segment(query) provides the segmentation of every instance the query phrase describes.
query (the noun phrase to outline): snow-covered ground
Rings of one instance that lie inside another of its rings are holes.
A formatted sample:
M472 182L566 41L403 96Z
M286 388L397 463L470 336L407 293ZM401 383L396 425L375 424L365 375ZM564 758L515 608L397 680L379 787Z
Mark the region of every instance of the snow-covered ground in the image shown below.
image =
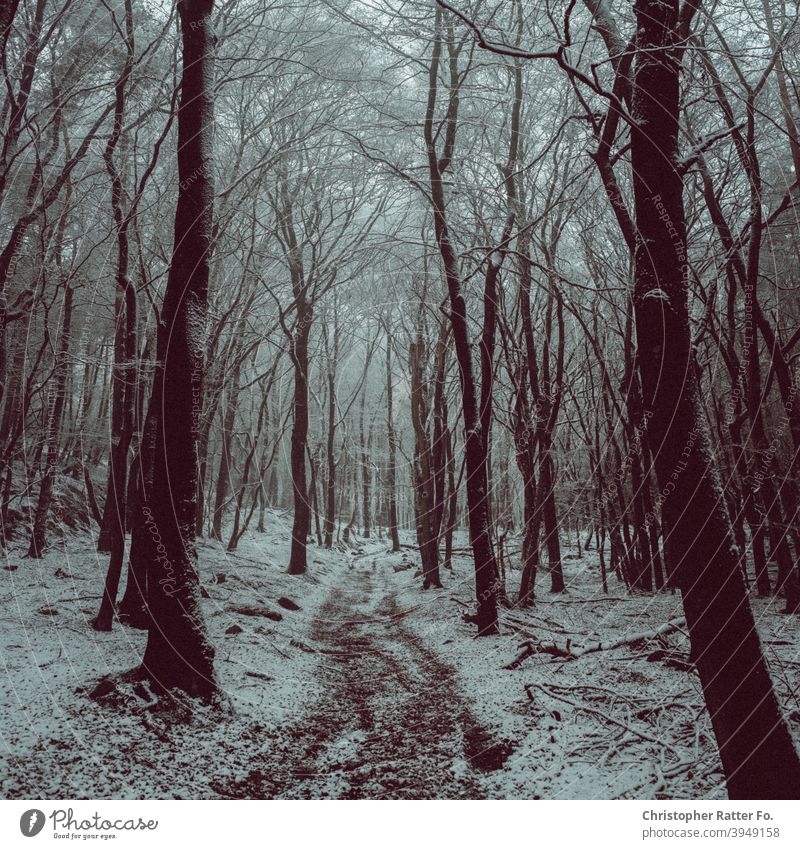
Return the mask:
M470 640L475 628L447 617L455 599L470 601L469 562L462 561L456 575L464 579L437 592L423 614L414 613L413 624L427 645L442 654L457 672L462 689L470 695L475 713L503 740L511 741L512 753L501 770L486 776L489 795L507 798L710 798L726 796L717 752L697 675L685 667L690 645L683 629L653 639L641 640L566 661L548 654L531 654L514 670L504 668L519 655L523 641L578 649L627 640L683 617L679 595L664 593L651 596L629 595L612 580L608 597L601 594L596 555L590 554L577 561L564 561L569 592L561 596L547 594L548 576L544 576L535 609L504 611L502 635ZM796 739L800 742L800 630L797 617L779 615L782 602L754 599L759 628L776 684ZM398 595L401 604L410 604L419 594L414 583L404 576L405 590ZM517 573L512 573L508 587L516 586Z
M96 555L89 535L68 538L39 562L12 547L0 569L0 660L5 682L0 697L0 796L7 798L326 798L500 797L505 798L705 798L725 795L715 747L697 678L683 663L689 647L681 631L568 660L538 653L507 670L525 639L572 648L612 642L650 631L681 615L678 595L630 596L612 580L608 597L601 594L595 554L564 561L569 593L551 597L541 585L536 608L502 612L502 634L478 639L461 617L473 598L470 558L456 557L454 572L443 573L444 589L422 591L410 535L401 554L389 554L385 541L357 539L349 550L310 547L308 576L287 576L289 520L276 512L265 534L246 535L233 555L216 543L200 543L201 574L209 596L205 605L220 681L230 703L224 711L153 699L146 687L119 679L139 663L147 635L117 624L110 634L98 634L87 626L97 608L107 559ZM799 618L778 614L778 603L753 600L776 685L794 733L800 738ZM508 579L510 595L519 577L513 570Z

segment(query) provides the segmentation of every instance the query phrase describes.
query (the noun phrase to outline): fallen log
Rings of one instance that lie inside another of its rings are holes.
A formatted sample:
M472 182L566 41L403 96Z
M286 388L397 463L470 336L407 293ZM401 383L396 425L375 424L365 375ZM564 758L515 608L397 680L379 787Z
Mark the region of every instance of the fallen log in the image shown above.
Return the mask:
M614 641L593 643L585 646L573 645L571 640L567 639L563 647L555 643L543 643L539 641L528 640L520 644L520 651L516 658L503 668L513 670L519 668L523 661L535 654L547 654L565 660L575 660L585 655L602 651L609 651L641 641L651 640L683 629L686 623L685 618L679 618L666 623L653 630L632 634Z

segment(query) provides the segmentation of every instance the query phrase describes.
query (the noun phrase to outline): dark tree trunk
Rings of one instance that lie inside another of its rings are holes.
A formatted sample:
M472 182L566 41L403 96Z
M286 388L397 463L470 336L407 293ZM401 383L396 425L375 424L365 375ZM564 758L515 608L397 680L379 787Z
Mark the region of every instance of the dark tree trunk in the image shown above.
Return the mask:
M143 429L139 449L131 464L129 482L131 526L131 541L129 555L126 588L118 609L118 618L127 625L137 628L148 628L150 623L147 603L149 565L155 558L156 554L153 536L149 529L145 518L148 496L152 493L156 427L155 416L148 410Z
M536 433L532 418L528 396L527 354L522 353L518 367L514 390L514 435L516 460L523 483L523 537L521 555L521 578L516 603L521 607L531 606L535 600L535 582L539 564L539 543L542 514L536 475ZM525 298L521 294L521 300L525 303Z
M443 322L437 339L435 373L433 400L433 423L431 453L431 467L433 479L433 500L434 504L433 529L438 543L441 536L447 505L447 455L449 435L447 425L447 402L445 382L447 367L447 353L448 325Z
M206 506L206 485L208 474L208 459L211 430L222 393L217 387L218 379L213 375L208 375L205 381L200 418L200 430L198 438L198 493L196 509L195 532L197 537L202 537L204 533ZM209 363L213 364L213 358L216 352L214 344L209 347Z
M319 546L323 546L323 538L319 507L318 488L319 466L319 455L318 451L312 451L307 451L310 472L309 491L310 492L309 499L310 505L313 512L316 541Z
M235 498L235 507L233 524L226 550L230 552L235 551L241 538L247 527L247 521L242 522L242 516L244 501L250 481L250 472L252 467L263 422L264 408L266 404L266 395L263 400L255 433L250 435L251 444L243 465L242 475Z
M543 526L548 559L548 570L551 581L550 593L562 593L566 589L564 579L561 558L560 540L559 536L560 530L556 511L554 466L551 453L552 449L548 446L541 446L540 451L540 485L542 489L542 512Z
M686 35L677 0L638 0L635 8L638 26L634 86L632 156L637 232L634 303L638 346L637 356L645 410L651 412L650 433L658 484L665 496L661 509L665 526L666 555L671 580L680 587L695 660L719 748L731 799L800 798L800 764L774 692L753 618L708 433L691 346L687 294L686 234L682 175L677 166L681 51Z
M324 546L329 549L332 547L336 516L336 481L337 465L335 455L336 400L335 391L335 372L332 362L329 366L327 378L328 388L328 423L326 447L325 507L324 524Z
M457 521L458 493L455 470L455 461L453 445L453 436L450 432L448 425L447 405L445 402L443 410L443 427L447 484L446 514L444 532L444 544L443 567L452 571L453 536Z
M242 521L244 500L250 483L250 474L255 461L258 446L260 441L266 442L269 428L269 397L280 357L276 357L267 382L262 390L262 396L256 424L255 432L249 435L250 447L245 459L241 479L236 496L233 526L227 547L228 552L236 550L239 541L247 529L256 506L259 502L263 505L262 501L264 468L260 470L252 498L252 503L247 517ZM263 511L259 518L263 529ZM265 457L268 449L264 447Z
M144 503L139 492L135 490L135 496L132 501L131 510L134 520L131 529L131 540L128 561L126 588L118 607L118 617L121 622L134 628L147 629L150 624L147 601L148 595L148 565L154 556L151 536L144 521L143 508ZM136 466L143 462L138 456L132 463L132 475L136 473Z
M74 289L67 283L64 288L63 311L55 370L55 386L49 406L46 439L46 457L28 553L28 557L37 558L41 557L46 546L46 527L52 504L53 490L57 471L59 451L58 438L61 427L65 402L67 373L69 369L68 356L70 339Z
M221 454L216 483L214 509L210 537L215 540L222 541L222 528L227 500L227 496L233 463L232 458L232 448L240 385L241 357L239 351L235 349L233 353L234 361L225 408L221 438Z
M447 221L443 177L453 152L457 116L458 78L454 45L450 51L450 98L444 154L441 159L437 153L434 118L442 44L442 12L436 8L436 32L429 76L428 101L424 130L430 180L435 235L442 261L449 300L449 317L452 328L460 379L465 440L466 488L470 536L475 566L475 584L477 608L475 620L480 636L498 633L497 597L499 588L499 575L491 537L487 467L487 436L482 429L469 332L466 304L461 288L457 257L451 242Z
M116 281L116 312L117 328L114 353L115 359L114 367L113 434L103 529L108 535L110 557L101 606L92 626L99 631L111 631L119 584L124 561L127 523L128 456L133 434L133 426L136 407L136 385L134 374L137 350L137 300L136 289L128 274L130 214L123 213L123 183L114 156L124 117L126 87L133 67L134 47L132 0L125 0L127 58L123 71L117 82L114 130L107 144L104 157L112 188L112 207L117 236L118 258Z
M439 529L436 518L442 516L436 501L435 483L431 447L427 429L429 413L429 401L423 364L424 345L421 330L409 350L410 372L410 394L411 416L415 439L414 456L412 466L412 479L415 497L414 501L417 535L423 574L423 590L441 586L439 570Z
M361 454L360 459L361 463L362 499L362 523L363 535L365 539L370 539L372 518L371 515L371 471L370 458L372 442L372 425L370 425L366 443L364 433L364 415L366 392L364 392L361 399L360 416L360 434Z
M553 457L553 437L563 395L563 383L565 340L563 309L563 299L557 288L555 275L551 270L545 322L546 327L541 366L541 386L545 397L540 394L538 400L541 407L539 445L539 470L542 495L543 526L548 557L548 570L551 580L550 592L563 593L565 589L560 543L560 529L555 498L555 463ZM555 375L551 374L550 355L553 311L555 314L558 333L555 363ZM551 256L555 253L554 247L547 250L548 268L552 268Z
M391 360L391 350L393 342L387 323L386 328L386 377L387 399L387 434L388 446L387 483L388 529L392 545L391 551L396 552L400 550L398 527L396 481L396 465L397 445L394 424L393 399L393 380Z
M303 299L298 305L297 324L291 348L291 358L294 370L293 422L290 453L292 487L294 499L294 513L290 559L288 570L289 574L303 574L307 572L307 542L311 527L311 507L306 472L306 457L309 421L308 396L308 341L313 312L311 306Z
M178 162L179 190L175 221L174 247L159 328L157 363L152 399L156 425L153 490L144 509L148 532L152 533L156 551L148 574L149 604L152 620L141 670L160 687L180 689L193 696L211 698L218 693L213 663L214 656L202 612L195 537L197 485L197 429L195 401L202 394L210 253L212 246L214 189L213 182L213 62L214 38L210 21L214 0L180 0L179 5L183 50L183 71L178 119Z

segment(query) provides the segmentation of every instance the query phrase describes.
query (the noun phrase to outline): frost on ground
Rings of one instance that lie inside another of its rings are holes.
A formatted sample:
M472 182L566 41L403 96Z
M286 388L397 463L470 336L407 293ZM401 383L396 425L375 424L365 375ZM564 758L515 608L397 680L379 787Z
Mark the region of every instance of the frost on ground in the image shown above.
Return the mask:
M698 798L725 796L709 721L682 629L655 635L664 623L681 620L678 595L632 596L612 584L609 596L600 594L597 561L592 553L564 563L569 592L553 597L541 589L536 608L502 611L502 634L478 640L460 617L472 599L471 561L459 556L440 590L423 592L410 536L401 554L388 554L386 541L360 540L347 549L310 548L308 577L287 576L289 521L276 513L265 534L249 534L232 555L215 543L201 543L201 573L219 680L229 699L225 711L154 698L146 686L123 678L139 662L147 635L116 624L111 634L97 634L87 625L97 609L106 560L96 555L90 536L71 537L39 562L11 548L0 571L0 652L5 680L0 707L0 796L14 798ZM755 598L757 618L777 689L794 733L800 737L798 620ZM521 644L548 649L521 658ZM510 594L519 577L513 569L507 578Z

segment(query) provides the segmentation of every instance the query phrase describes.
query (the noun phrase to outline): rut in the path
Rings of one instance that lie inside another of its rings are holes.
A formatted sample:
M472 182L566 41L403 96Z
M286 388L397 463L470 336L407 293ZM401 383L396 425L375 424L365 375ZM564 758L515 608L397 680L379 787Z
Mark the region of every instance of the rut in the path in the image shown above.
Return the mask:
M475 720L459 695L453 672L428 650L404 623L404 613L398 608L389 582L361 569L347 572L341 585L334 591L316 619L312 631L315 644L329 647L318 671L323 694L301 725L291 730L294 743L276 772L266 763L251 780L227 789L233 795L257 795L296 798L480 798L486 795L479 775L500 767L510 753L504 745L493 742L490 734Z

